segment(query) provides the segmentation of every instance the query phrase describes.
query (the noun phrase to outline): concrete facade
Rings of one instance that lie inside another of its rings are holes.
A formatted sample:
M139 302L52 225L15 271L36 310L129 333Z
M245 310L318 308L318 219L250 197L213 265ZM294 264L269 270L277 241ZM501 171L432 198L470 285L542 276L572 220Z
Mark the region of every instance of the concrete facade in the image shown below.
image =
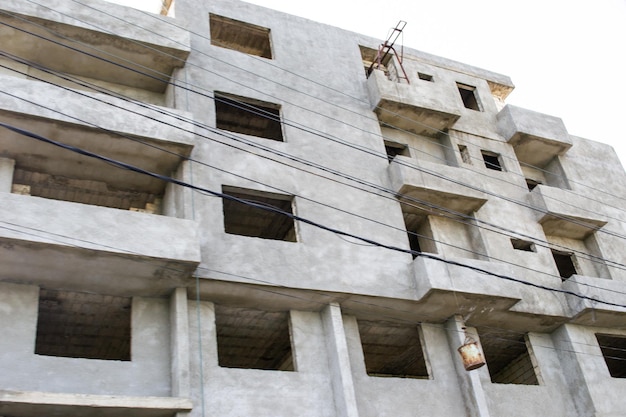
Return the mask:
M626 173L610 146L569 134L560 118L505 104L514 86L509 77L404 47L402 60L392 54L376 66L376 53L382 41L235 0L177 0L174 17L158 16L97 0L16 0L0 6L0 266L0 323L6 334L0 342L0 416L255 416L266 417L543 416L616 417L624 414L626 381ZM472 340L479 343L487 365L467 372L456 349Z

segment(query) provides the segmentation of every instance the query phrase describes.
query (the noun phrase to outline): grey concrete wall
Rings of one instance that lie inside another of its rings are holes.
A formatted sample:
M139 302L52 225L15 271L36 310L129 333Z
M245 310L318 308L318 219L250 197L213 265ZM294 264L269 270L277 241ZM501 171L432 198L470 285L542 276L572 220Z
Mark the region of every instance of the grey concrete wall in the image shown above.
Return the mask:
M0 283L0 318L4 336L0 342L0 365L3 370L0 376L0 385L4 390L25 391L41 391L61 393L111 395L148 396L170 396L169 311L169 304L167 299L141 298L134 298L132 304L131 329L131 361L116 361L45 356L34 354L35 348L39 289L35 286Z

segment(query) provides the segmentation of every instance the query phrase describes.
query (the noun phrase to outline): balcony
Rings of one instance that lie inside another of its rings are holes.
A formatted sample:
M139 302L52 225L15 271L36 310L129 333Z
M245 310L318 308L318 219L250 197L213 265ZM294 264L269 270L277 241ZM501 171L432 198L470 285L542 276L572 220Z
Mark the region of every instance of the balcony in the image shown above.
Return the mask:
M447 178L457 178L462 174L464 179L464 183L476 185L479 189L481 182L479 174L460 168L425 162L420 162L418 167L413 159L397 155L389 166L388 170L391 181L392 188L398 195L399 200L409 204L402 210L407 213L440 215L443 211L447 214L461 214L470 215L481 207L487 200L487 196L482 192L446 179Z
M0 81L12 94L0 94L0 122L82 149L136 166L155 173L170 176L191 153L193 137L191 124L180 120L188 117L187 113L169 109L167 115L162 114L156 106L148 109L139 104L109 97L105 100L98 94L85 94L77 97L74 92L60 89L43 83L0 76ZM114 190L121 190L125 194L138 194L161 197L165 189L164 181L142 174L135 173L89 157L2 128L0 136L0 153L4 157L15 161L16 177L26 178L24 185L40 185L46 182L78 182L80 186L94 192L101 188L107 196ZM69 199L69 201L97 204L83 199ZM105 201L102 205L116 206ZM61 196L51 198L68 199Z
M367 85L370 97L370 102L374 111L377 115L381 124L412 132L421 135L435 137L443 130L452 126L461 115L458 105L458 92L448 89L445 84L423 83L419 86L415 85L403 84L389 80L382 71L374 70L368 78Z
M600 214L603 210L601 203L563 189L542 185L537 185L530 194L531 204L537 208L537 219L542 226L546 235L583 240L606 224L607 220Z
M554 157L564 154L573 144L561 119L556 117L513 106L507 105L497 114L497 124L499 133L504 137L506 141L514 147L518 160L523 163L540 168L545 167Z
M128 296L138 291L143 295L163 295L189 277L200 261L199 241L195 222L189 220L107 208L7 193L0 193L0 246L1 280L21 281L46 287L67 288L90 288L93 292L116 293Z
M85 6L77 7L73 2L56 2L48 8L31 2L4 2L0 11L0 36L3 40L3 51L35 66L42 65L52 70L106 82L119 84L158 93L164 92L174 69L183 66L190 51L190 40L188 31L167 23L167 18L104 2L92 0L84 0ZM119 16L124 20L133 21L133 25L120 23L120 19L114 16Z

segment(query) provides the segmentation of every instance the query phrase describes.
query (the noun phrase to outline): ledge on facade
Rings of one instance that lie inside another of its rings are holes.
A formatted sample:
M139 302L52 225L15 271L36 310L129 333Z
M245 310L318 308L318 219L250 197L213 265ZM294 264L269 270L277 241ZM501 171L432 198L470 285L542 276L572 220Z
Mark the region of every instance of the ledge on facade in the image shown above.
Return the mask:
M429 136L438 136L441 132L454 124L461 114L453 91L447 91L444 85L435 84L426 86L417 86L395 82L388 79L382 71L374 70L368 79L367 84L371 104L381 124L422 135Z
M556 236L582 240L608 223L600 214L602 210L601 203L590 200L584 196L578 195L570 191L543 185L537 185L530 194L532 205L537 208L537 215L538 221L542 226L546 235Z
M573 144L563 122L560 118L540 113L511 105L507 105L497 114L497 127L499 132L514 149L519 161L536 167L544 167L556 156L564 154Z
M195 222L177 218L6 193L0 193L0 247L1 280L75 289L88 288L98 291L114 291L127 295L138 290L142 294L165 294L189 278L200 261L200 245Z
M141 417L169 417L178 412L186 412L192 409L193 405L190 399L174 397L136 397L57 393L1 390L0 395L0 414L18 417L29 417L35 415L49 415L53 416L70 415L78 417L119 417L124 417L130 415Z
M613 306L588 299L584 299L567 293L566 297L572 318L571 323L583 325L605 327L622 327L626 316L626 307ZM623 294L626 293L626 283L609 279L605 279L580 275L574 275L563 282L563 289L578 294L583 295L592 299L597 299L617 304L624 305L624 298Z
M397 155L389 165L388 172L391 180L392 188L398 195L399 200L408 202L403 211L407 213L428 214L438 215L442 213L441 207L448 212L452 212L469 215L478 210L487 200L487 196L481 192L445 178L455 178L463 174L464 183L475 184L478 188L481 183L478 174L468 170L459 171L460 168L422 161L418 165L416 161L410 158Z
M163 92L174 69L184 65L190 51L190 37L188 31L169 23L167 18L97 0L83 0L84 6L78 7L72 2L54 0L45 2L45 7L29 2L4 2L0 11L0 35L3 39L6 52L36 65L40 64L53 70L98 80L130 86L156 92Z

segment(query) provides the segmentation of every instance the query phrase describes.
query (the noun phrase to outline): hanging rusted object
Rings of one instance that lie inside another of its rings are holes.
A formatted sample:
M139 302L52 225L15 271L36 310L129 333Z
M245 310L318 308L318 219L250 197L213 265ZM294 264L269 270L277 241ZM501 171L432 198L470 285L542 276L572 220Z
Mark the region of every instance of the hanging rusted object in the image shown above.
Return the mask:
M473 338L466 334L466 337L464 343L458 350L462 358L464 366L466 371L470 371L482 367L486 363L483 356L480 348L478 342L473 339Z

